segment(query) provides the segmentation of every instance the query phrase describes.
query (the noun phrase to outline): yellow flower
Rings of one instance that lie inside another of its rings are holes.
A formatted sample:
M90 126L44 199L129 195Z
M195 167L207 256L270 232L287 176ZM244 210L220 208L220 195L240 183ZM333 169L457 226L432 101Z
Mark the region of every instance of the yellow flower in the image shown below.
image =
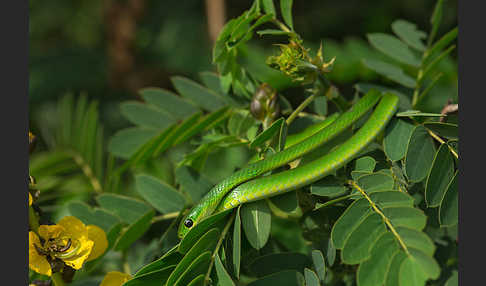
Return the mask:
M108 241L104 232L101 228L93 225L85 226L78 218L71 216L67 216L62 219L55 225L41 225L38 230L39 237L35 232L29 232L29 267L38 273L50 276L52 275L51 262L55 260L60 260L69 266L75 269L80 269L84 262L95 259L104 253L108 245Z
M128 274L116 271L111 271L113 272L108 272L101 283L100 286L120 286L132 278L130 274Z
M33 201L32 196L30 193L30 191L28 194L29 198L28 197L29 204L29 208L32 204L32 199Z

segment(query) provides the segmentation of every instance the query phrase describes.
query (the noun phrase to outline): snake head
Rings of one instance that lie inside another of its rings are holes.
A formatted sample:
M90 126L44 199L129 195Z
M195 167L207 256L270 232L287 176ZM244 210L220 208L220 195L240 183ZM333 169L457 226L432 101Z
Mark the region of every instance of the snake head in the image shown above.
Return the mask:
M188 232L193 228L194 228L197 223L204 218L206 213L203 205L196 205L195 207L190 210L188 214L184 217L179 226L177 234L180 239L183 239Z

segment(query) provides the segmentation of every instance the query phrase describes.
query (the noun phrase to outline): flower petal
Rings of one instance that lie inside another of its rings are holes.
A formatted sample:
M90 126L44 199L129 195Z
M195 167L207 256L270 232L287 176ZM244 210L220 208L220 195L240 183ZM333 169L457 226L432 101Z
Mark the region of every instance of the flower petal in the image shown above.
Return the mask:
M87 261L93 260L97 258L103 254L106 250L108 247L108 241L105 232L99 227L95 225L89 225L87 226L88 232L88 239L92 240L94 243L94 245L88 257Z
M32 196L30 193L30 192L28 192L28 196L29 206L33 205L32 204L32 199L33 201Z
M38 230L39 234L43 239L47 240L50 238L56 238L60 236L62 234L61 233L65 232L65 231L64 227L57 225L41 225Z
M34 244L38 246L39 247L41 246L39 238L34 232L30 231L29 234L29 267L34 271L40 274L51 276L52 272L50 265L45 257L39 254L35 248Z
M74 239L80 239L85 238L85 240L88 236L88 231L85 225L77 218L73 216L66 216L61 219L57 224L63 226L68 236Z
M124 283L132 278L131 275L124 273L116 271L111 271L113 272L108 272L101 283L100 286L120 286Z
M77 270L81 268L88 257L93 247L94 243L94 242L85 238L86 239L78 239L80 246L76 254L66 258L61 258L66 264L67 265ZM72 246L67 252L71 251L71 249L76 246Z

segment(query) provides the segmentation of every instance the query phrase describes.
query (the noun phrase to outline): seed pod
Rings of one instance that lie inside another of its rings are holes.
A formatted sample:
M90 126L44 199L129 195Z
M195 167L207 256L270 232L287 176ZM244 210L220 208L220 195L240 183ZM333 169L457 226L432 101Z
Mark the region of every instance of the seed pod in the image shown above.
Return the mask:
M254 95L251 102L250 106L250 110L253 116L258 120L262 121L269 117L272 118L276 117L279 111L278 100L276 91L271 88L271 86L264 82L257 90Z

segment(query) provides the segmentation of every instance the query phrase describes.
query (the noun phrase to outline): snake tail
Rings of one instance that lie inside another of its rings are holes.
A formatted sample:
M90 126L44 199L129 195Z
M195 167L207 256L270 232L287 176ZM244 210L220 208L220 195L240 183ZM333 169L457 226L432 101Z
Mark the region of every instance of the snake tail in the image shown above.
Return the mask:
M343 113L331 123L314 134L300 142L289 147L280 152L271 155L262 160L250 164L225 179L216 185L202 198L200 202L193 207L179 225L178 236L182 239L188 231L201 220L214 212L226 194L238 185L299 158L334 138L350 126L374 107L381 97L381 93L375 90L371 90L347 111Z
M330 174L351 160L373 140L382 131L397 109L398 103L398 97L393 94L385 94L373 113L363 126L349 139L339 146L332 152L321 157L305 165L289 170L252 180L238 186L227 195L218 207L218 211L230 209L235 207L243 203L254 201L291 191L312 183Z

